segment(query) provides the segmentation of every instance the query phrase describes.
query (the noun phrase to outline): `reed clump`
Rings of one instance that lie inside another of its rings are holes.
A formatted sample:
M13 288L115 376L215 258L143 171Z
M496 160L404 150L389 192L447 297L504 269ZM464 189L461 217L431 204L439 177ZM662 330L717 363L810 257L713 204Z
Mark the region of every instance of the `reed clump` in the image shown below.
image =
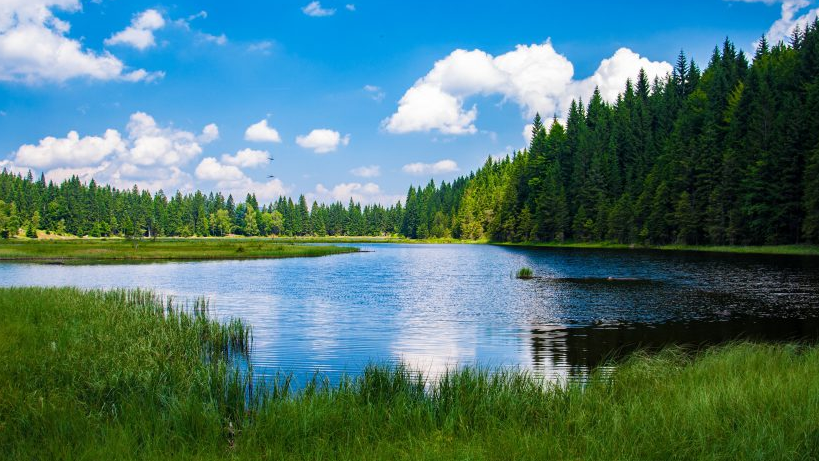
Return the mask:
M433 379L401 365L369 365L360 374L333 384L320 374L296 387L293 375L282 373L260 380L247 361L253 342L249 327L240 321L213 322L203 299L185 307L141 290L85 291L68 288L0 288L0 452L7 459L413 459L815 459L819 452L819 346L740 343L692 354L673 348L654 355L637 354L607 373L595 372L584 383L550 383L523 370L467 368L453 369Z
M525 280L532 279L533 277L533 271L532 269L527 267L522 267L524 268L519 269L516 274L516 278Z

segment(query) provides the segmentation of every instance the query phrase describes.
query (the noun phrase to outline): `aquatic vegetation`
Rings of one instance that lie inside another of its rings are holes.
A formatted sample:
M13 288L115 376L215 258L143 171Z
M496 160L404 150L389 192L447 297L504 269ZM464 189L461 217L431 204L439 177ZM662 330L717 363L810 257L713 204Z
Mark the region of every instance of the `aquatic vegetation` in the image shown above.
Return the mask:
M516 278L521 279L527 280L533 278L533 271L531 268L525 267L520 269L519 269L516 274Z

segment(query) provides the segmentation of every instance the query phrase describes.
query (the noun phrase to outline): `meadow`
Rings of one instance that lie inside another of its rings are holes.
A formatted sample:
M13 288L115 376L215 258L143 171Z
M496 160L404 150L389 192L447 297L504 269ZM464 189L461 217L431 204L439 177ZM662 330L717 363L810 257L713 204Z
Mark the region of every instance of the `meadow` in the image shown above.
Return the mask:
M254 380L252 366L245 369L253 341L252 328L236 318L220 325L207 316L207 301L195 300L186 305L143 291L84 291L73 288L1 288L0 293L0 435L0 449L5 459L572 459L647 459L772 460L815 459L819 454L819 347L805 345L738 343L694 352L671 348L655 355L637 354L605 373L599 370L582 382L550 383L524 371L469 368L451 371L434 382L401 366L374 365L332 387L319 375L297 391L286 373L265 382Z
M359 250L349 247L302 245L261 238L209 238L187 239L176 238L132 240L118 238L108 239L85 239L76 238L47 240L17 239L4 240L0 242L0 261L23 261L69 263L116 261L127 262L174 260L204 260L251 259L302 257L314 257L355 252Z

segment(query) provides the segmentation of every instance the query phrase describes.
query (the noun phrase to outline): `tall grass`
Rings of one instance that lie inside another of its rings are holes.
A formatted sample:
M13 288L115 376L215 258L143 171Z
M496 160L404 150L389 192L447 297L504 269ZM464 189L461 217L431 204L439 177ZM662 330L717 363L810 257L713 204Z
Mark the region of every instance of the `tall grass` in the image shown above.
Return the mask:
M587 383L560 385L546 382L526 372L468 368L451 370L433 382L404 366L368 366L361 374L331 385L318 374L303 389L293 391L291 375L283 374L254 387L252 368L246 372L233 365L235 357L245 358L253 343L247 326L236 320L224 325L208 320L206 302L181 307L143 291L81 291L73 289L0 289L0 445L4 459L404 459L815 459L819 452L819 348L810 346L737 344L693 355L670 349L657 355L636 355L607 374L594 372Z
M522 267L524 268L519 269L516 274L516 278L521 279L527 280L533 278L533 271L532 269L527 267Z

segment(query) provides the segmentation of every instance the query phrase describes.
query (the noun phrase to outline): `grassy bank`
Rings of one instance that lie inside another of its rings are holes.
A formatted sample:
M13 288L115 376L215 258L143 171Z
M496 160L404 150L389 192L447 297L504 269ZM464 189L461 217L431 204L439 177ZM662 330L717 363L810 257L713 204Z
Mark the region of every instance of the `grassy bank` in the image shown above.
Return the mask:
M144 240L137 242L120 239L96 239L34 240L14 240L0 241L0 261L81 262L107 261L205 260L226 259L256 259L267 258L312 257L354 252L359 250L348 247L298 245L266 239L254 239L202 238L200 239L170 239Z
M0 451L6 459L424 459L815 459L819 454L819 347L739 344L711 350L693 358L674 351L635 357L617 368L610 378L596 376L585 386L551 387L522 372L487 374L473 369L450 374L429 389L402 368L371 367L360 378L329 389L318 382L297 394L288 393L285 381L251 392L248 382L226 365L235 357L242 357L251 336L238 320L224 327L176 309L144 292L85 292L72 289L0 288Z
M681 251L712 252L723 253L819 256L819 245L780 245L758 246L729 246L663 245L658 246L625 244L609 242L495 242L483 239L479 240L467 240L450 238L410 239L395 236L331 237L311 237L280 237L278 241L293 243L396 243L405 244L490 244L502 246L555 248L634 250Z
M585 243L535 242L522 242L518 243L500 242L492 242L492 244L503 246L509 246L543 248L570 248L593 249L638 250L677 251L712 252L719 253L752 254L789 255L812 256L819 256L819 245L782 245L760 246L706 246L684 245L663 245L657 246L635 245L606 242Z

